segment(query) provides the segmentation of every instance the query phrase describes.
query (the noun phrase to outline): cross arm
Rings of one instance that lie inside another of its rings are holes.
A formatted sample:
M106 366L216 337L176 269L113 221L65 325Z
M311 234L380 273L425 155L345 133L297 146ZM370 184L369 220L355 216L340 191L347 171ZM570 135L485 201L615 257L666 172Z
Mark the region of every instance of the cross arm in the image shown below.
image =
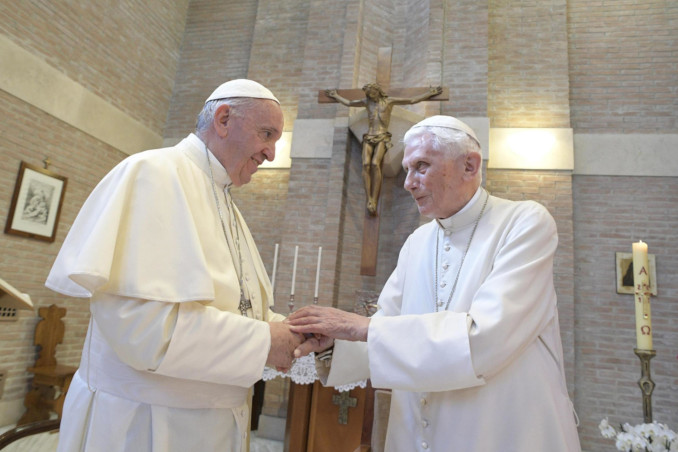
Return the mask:
M429 87L423 87L421 88L408 88L392 89L387 91L387 95L395 101L402 99L408 99L428 93ZM365 95L364 90L355 88L357 89L341 89L336 92L341 96L350 101L364 99ZM449 88L443 88L440 94L422 100L425 101L444 101L449 100ZM318 103L336 103L337 101L329 97L325 94L325 90L318 90Z
M432 87L426 88L413 88L395 89L388 92L389 98L390 101L395 104L412 104L424 101L442 101L449 100L449 91L447 88L437 87L441 91L437 94L435 94L436 88Z
M344 98L349 101L353 101L365 99L365 94L362 89L338 89L336 91L338 95ZM318 103L337 103L338 101L326 95L325 90L318 90Z

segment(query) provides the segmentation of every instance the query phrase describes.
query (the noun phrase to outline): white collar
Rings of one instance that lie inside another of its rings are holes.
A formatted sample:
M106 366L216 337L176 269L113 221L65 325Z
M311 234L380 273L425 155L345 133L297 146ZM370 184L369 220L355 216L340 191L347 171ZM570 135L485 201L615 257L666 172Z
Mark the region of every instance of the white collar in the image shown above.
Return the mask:
M446 231L454 232L474 224L479 215L484 203L482 201L484 198L483 193L487 192L481 187L479 187L474 195L468 203L459 211L448 218L440 219L436 219L436 221L440 227ZM489 192L485 195L489 196Z
M204 172L209 176L210 171L206 155L209 157L214 177L215 184L222 190L231 185L232 181L226 170L223 166L213 154L212 151L207 148L205 143L196 135L192 133L182 141L189 145L184 148L187 156Z

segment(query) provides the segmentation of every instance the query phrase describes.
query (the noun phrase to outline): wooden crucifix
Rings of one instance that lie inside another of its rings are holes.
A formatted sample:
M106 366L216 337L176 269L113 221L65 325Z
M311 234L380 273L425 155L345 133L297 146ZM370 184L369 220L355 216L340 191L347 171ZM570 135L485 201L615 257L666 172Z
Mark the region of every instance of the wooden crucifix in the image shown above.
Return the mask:
M391 47L382 47L378 52L376 83L367 84L361 89L331 90L318 91L318 103L329 103L338 102L350 107L366 107L369 127L362 139L362 175L367 201L363 232L363 242L361 260L361 275L375 276L378 247L379 221L379 197L383 178L382 169L384 158L391 145L391 134L388 129L393 106L413 104L423 101L441 101L449 99L447 90L441 87L389 89L391 66Z

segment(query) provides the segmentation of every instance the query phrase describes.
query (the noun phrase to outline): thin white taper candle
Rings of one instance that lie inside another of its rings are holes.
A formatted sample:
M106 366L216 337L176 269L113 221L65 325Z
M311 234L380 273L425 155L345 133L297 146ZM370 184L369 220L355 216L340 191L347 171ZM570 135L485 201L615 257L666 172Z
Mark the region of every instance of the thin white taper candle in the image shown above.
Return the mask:
M272 291L274 294L275 290L275 282L277 266L278 253L279 249L279 245L277 242L275 245L274 255L274 259L272 273L271 281L272 287Z
M319 247L318 250L317 267L316 274L315 287L314 298L318 299L319 282L319 278L321 259L322 247Z
M294 295L295 289L296 270L297 266L298 250L298 244L295 248L294 258L293 265L292 284L291 289L291 295Z

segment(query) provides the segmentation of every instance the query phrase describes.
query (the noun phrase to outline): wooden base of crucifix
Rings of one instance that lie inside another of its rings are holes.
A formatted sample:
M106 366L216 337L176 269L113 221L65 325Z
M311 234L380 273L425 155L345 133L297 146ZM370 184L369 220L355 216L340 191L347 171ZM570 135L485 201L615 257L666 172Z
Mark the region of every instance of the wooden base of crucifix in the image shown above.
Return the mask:
M378 205L377 215L371 215L366 211L364 216L361 261L360 274L364 276L376 276L376 271L378 250L379 234L380 221L381 201Z

